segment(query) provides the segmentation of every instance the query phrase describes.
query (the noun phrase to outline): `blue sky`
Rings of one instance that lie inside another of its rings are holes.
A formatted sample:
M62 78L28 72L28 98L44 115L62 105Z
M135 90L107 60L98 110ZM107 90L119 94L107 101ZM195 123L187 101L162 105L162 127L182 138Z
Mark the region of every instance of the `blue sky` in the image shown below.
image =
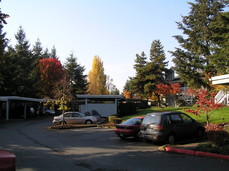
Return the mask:
M176 21L182 21L181 15L187 15L190 10L190 6L186 0L19 0L1 0L0 5L2 12L9 14L11 16L7 20L8 24L4 26L4 30L7 34L6 38L10 39L10 44L15 45L15 36L20 26L22 26L32 47L39 37L43 47L50 49L55 45L60 61L64 64L66 58L73 52L79 63L86 68L86 75L91 69L93 57L97 54L102 60L106 74L113 78L113 82L121 92L125 83L129 76L134 76L135 72L133 68L135 58L137 53L140 54L143 50L149 57L149 52L152 41L158 39L162 42L170 66L172 66L172 58L169 51L179 46L177 42L172 36L183 33L177 27Z

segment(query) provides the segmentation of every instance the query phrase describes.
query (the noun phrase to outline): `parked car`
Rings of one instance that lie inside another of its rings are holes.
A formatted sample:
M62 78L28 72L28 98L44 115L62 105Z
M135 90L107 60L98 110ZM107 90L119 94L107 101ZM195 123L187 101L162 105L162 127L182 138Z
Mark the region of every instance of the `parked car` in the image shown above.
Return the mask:
M62 124L63 121L65 124L92 124L97 122L97 118L96 118L92 116L85 116L85 114L77 112L66 112L65 114L64 112L64 122L63 120L63 114L59 115L60 116L55 116L53 119L53 123L56 124Z
M120 124L116 124L116 129L114 131L121 139L125 139L131 137L138 138L138 134L140 130L140 126L142 121L144 117L136 117L129 119L124 122Z
M199 123L189 116L181 112L162 112L160 113L150 113L146 115L142 122L140 130L140 137L144 140L159 142L163 142L171 144L174 144L177 139L186 138L196 135L200 136L204 134L205 130L203 126Z
M16 158L15 154L9 151L0 149L0 170L3 171L15 171L16 169Z
M102 120L101 119L101 115L95 110L92 110L85 112L85 115L88 116L92 116L96 118L97 118L98 121Z

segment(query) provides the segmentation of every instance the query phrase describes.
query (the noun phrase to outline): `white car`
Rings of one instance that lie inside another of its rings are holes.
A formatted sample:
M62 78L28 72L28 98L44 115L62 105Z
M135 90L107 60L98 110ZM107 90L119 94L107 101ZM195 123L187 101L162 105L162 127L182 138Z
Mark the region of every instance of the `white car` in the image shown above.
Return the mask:
M98 121L97 118L96 118L92 116L85 116L85 114L77 112L68 112L64 113L64 122L63 120L63 114L58 116L56 116L54 117L52 122L55 124L62 124L63 122L66 124L93 124L97 122Z

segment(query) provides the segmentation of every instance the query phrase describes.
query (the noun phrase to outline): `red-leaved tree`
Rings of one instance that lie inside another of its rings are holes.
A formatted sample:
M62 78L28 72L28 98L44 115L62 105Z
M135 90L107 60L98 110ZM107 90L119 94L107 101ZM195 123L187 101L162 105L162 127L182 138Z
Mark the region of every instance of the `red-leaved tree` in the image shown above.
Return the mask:
M161 83L157 85L156 86L156 93L160 95L167 96L169 96L174 99L171 101L175 103L176 102L175 99L174 95L182 91L180 88L182 86L178 83L173 83L165 84ZM174 103L173 105L175 105Z
M210 117L212 114L212 110L217 109L224 106L221 104L215 103L215 99L214 99L217 92L212 92L208 90L204 89L192 90L194 89L188 89L188 91L187 91L190 95L194 95L196 97L197 101L194 106L197 108L195 109L189 109L185 111L197 115L195 116L199 116L204 115L206 119L207 125L210 123Z
M46 59L41 59L39 62L38 67L40 75L39 89L41 92L41 96L45 97L54 98L53 91L54 86L62 79L63 79L64 73L64 68L59 60L55 58L44 58Z

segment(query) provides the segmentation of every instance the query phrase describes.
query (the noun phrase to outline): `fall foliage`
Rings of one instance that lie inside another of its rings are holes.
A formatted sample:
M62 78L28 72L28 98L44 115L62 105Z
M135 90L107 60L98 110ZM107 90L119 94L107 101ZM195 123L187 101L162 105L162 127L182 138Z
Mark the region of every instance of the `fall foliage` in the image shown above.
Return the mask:
M52 91L56 83L60 81L63 78L64 74L64 69L62 65L58 59L52 58L44 58L46 59L41 59L39 62L38 67L40 75L40 79L39 88L43 97L48 97L52 98L54 97Z
M93 61L92 68L90 72L89 71L88 80L89 81L88 90L89 94L99 95L103 95L108 94L108 90L106 88L106 75L104 73L104 69L102 60L98 56L94 56Z
M196 106L196 109L189 109L185 111L197 115L195 116L199 116L204 115L206 119L207 123L208 125L210 121L210 119L211 113L213 109L218 109L219 107L223 107L223 105L221 104L215 103L215 99L214 98L217 93L218 92L212 92L208 90L204 89L200 89L196 90L192 89L188 89L188 93L191 95L194 95L196 97L197 101L194 106Z
M165 96L166 95L173 95L178 93L182 91L180 89L181 85L178 83L173 83L165 84L159 83L161 84L156 85L156 92L157 94L161 94Z

